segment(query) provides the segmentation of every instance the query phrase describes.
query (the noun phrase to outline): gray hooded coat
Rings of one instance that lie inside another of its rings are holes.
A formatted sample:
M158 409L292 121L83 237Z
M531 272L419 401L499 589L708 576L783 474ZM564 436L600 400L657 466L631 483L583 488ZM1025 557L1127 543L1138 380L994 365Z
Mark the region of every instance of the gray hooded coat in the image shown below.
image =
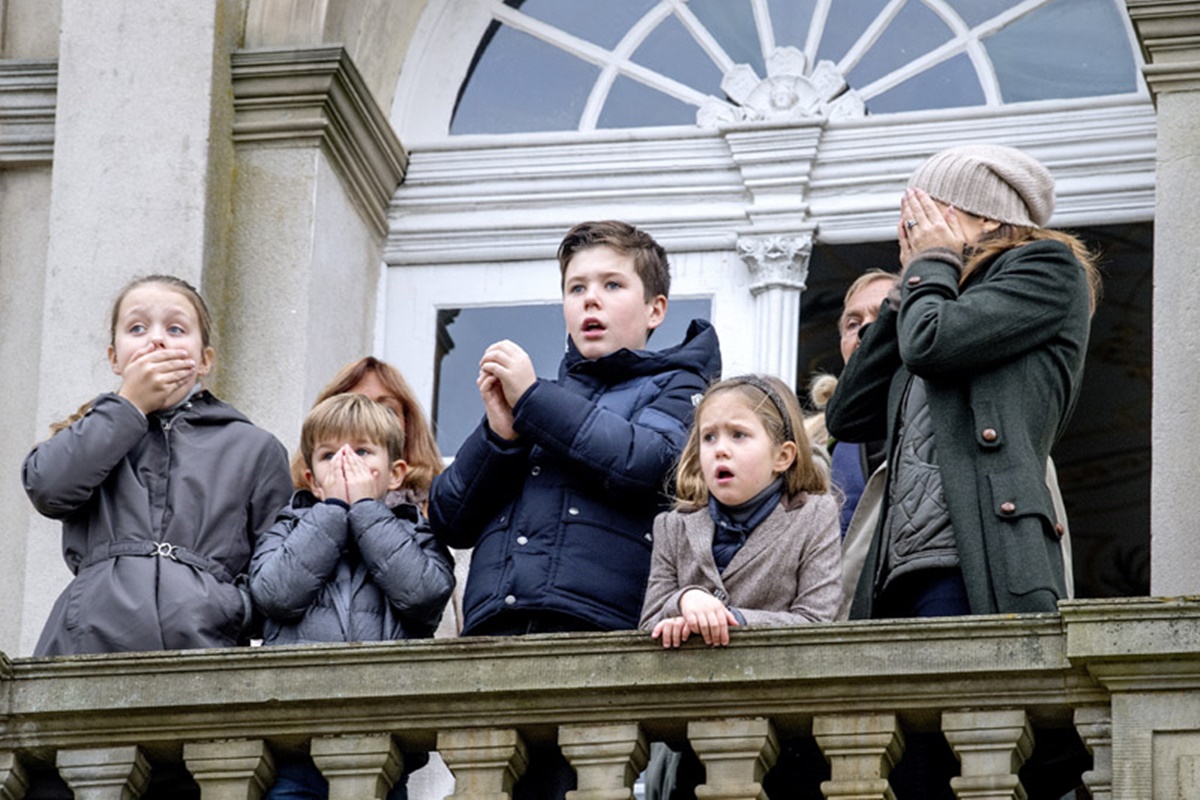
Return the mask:
M171 414L144 414L118 394L102 394L83 418L35 447L23 463L23 484L37 511L63 523L63 556L75 576L55 603L34 653L39 656L231 646L248 642L252 611L244 579L256 531L269 524L292 491L284 446L231 407L201 389Z

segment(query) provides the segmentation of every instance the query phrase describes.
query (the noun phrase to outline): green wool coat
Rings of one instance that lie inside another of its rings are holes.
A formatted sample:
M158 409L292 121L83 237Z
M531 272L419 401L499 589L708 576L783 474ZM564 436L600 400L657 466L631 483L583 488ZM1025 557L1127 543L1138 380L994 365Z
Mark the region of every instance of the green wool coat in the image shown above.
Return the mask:
M1052 612L1066 595L1059 538L1062 530L1044 477L1049 449L1065 427L1079 393L1090 326L1090 301L1086 273L1067 245L1053 241L1039 241L1006 251L960 289L957 270L946 261L914 259L902 279L899 311L885 305L876 321L865 329L860 347L851 357L825 412L828 429L839 440L857 442L886 438L892 453L901 400L913 375L926 380L939 467L972 613ZM882 526L881 514L849 615L855 619L872 617Z

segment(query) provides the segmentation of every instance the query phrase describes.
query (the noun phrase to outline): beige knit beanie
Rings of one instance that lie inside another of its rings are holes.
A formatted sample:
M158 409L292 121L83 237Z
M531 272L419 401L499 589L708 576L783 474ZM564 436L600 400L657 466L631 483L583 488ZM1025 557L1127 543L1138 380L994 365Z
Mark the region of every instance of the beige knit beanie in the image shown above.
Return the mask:
M1041 227L1048 221L1054 209L1054 181L1048 170L1038 161L1018 150L1006 146L986 144L973 144L949 148L932 156L915 171L908 183L909 187L922 189L935 199L980 217L1014 225Z

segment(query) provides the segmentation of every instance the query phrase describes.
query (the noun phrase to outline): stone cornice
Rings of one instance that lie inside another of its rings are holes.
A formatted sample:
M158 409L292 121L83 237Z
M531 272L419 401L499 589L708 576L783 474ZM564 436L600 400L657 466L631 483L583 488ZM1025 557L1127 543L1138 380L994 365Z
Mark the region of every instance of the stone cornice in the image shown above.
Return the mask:
M1166 92L1200 91L1200 3L1195 0L1125 0L1128 13L1135 27L1146 61L1143 73L1154 95Z
M387 206L407 167L408 156L344 48L332 45L327 47L237 51L232 58L235 117L233 138L237 146L320 147L328 154L353 197L380 235L386 232Z
M53 60L0 60L0 167L26 166L50 164L53 155L58 63Z

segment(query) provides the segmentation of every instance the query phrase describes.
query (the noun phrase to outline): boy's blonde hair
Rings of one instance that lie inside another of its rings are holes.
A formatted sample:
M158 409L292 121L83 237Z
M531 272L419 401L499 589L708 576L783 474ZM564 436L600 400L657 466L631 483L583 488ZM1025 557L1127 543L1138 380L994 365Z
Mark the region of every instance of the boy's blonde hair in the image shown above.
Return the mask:
M810 443L805 431L801 408L794 392L778 378L764 375L745 375L717 382L707 390L696 409L693 424L676 472L676 506L683 508L699 508L707 505L709 494L700 466L700 429L703 413L712 398L720 394L732 392L741 396L761 422L774 444L779 446L790 440L796 445L796 456L791 466L783 473L785 498L790 498L802 492L824 493L829 490L829 477L814 463Z
M302 426L300 446L302 456L308 469L312 470L312 454L319 443L333 439L347 440L358 439L368 441L387 448L390 462L403 459L405 436L402 425L394 413L385 406L365 396L356 394L343 394L331 397L317 404L307 415Z
M322 390L314 402L314 407L328 398L348 392L370 375L375 375L403 409L402 424L405 436L406 461L408 468L405 478L405 486L417 492L427 492L434 477L443 471L443 462L435 437L414 393L397 368L372 356L368 356L345 365ZM308 484L305 477L306 461L298 451L294 456L291 465L292 480L296 488L306 488Z

